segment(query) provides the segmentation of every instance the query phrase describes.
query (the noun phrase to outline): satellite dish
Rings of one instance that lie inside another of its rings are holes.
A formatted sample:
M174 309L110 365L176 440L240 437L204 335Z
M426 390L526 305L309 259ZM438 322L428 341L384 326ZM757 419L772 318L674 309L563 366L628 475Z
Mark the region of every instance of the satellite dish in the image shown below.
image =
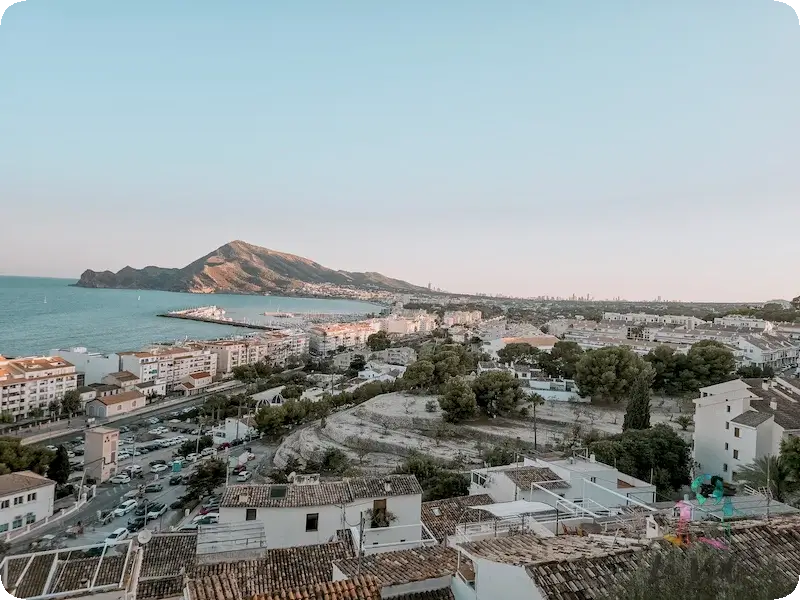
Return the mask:
M151 531L147 529L143 529L137 533L137 540L140 545L144 545L148 543L152 539L152 535L153 535Z

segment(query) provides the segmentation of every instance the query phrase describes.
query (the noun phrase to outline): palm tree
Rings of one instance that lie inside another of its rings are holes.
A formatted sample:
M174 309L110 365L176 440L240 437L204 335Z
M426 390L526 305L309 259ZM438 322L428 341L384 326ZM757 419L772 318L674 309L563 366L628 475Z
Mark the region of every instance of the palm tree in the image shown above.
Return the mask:
M780 456L766 455L741 468L737 477L737 481L746 484L755 489L769 489L772 498L780 502L792 503L798 501L798 483L791 473L785 460Z
M536 410L538 405L541 405L545 403L544 397L537 393L532 393L528 398L528 402L532 405L533 409L533 416L534 438L534 448L538 451L537 426L537 415Z

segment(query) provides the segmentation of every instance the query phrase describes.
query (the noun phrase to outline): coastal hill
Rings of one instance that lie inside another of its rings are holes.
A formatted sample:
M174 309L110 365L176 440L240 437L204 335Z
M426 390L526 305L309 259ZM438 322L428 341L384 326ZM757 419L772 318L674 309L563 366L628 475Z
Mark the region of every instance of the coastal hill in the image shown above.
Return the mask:
M135 269L128 266L117 272L85 270L75 286L89 288L143 289L200 293L288 293L298 290L305 284L326 284L395 292L422 292L423 288L373 272L361 273L333 270L303 257L279 252L237 240L226 244L180 269L149 266L142 269Z

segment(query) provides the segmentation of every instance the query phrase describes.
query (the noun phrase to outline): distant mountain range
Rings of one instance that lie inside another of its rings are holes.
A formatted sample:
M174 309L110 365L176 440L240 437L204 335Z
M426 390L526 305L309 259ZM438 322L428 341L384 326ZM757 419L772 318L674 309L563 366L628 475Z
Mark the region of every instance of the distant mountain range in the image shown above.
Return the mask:
M75 286L89 288L140 289L201 293L286 293L299 292L303 284L329 284L354 287L367 290L378 290L394 292L419 292L427 289L373 272L362 273L333 270L303 257L279 252L237 240L224 245L214 251L182 268L164 268L152 266L136 269L128 266L117 272L85 270Z

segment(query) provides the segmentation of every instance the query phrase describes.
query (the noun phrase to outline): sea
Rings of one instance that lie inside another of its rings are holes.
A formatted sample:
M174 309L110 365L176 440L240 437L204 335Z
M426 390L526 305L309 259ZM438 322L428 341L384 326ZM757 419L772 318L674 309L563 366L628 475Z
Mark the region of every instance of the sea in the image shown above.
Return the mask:
M199 306L214 305L224 309L231 318L256 323L267 321L264 312L296 312L351 314L365 314L379 312L383 307L365 302L334 299L320 299L254 295L196 294L141 290L94 289L74 287L75 279L64 279L0 276L0 356L13 357L45 354L52 349L84 347L91 351L112 352L139 349L154 343L179 342L187 339L213 339L246 333L248 329L192 321L157 317L160 313Z

